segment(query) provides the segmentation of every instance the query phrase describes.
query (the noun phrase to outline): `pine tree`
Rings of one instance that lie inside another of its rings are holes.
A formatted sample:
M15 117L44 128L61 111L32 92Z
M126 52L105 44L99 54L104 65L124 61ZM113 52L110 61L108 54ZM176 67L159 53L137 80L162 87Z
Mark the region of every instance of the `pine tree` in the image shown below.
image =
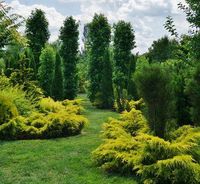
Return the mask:
M109 47L111 36L111 28L106 17L102 14L98 15L96 13L92 21L89 25L88 39L89 43L90 55L90 60L91 58L89 69L89 78L90 82L89 91L89 97L91 102L95 105L100 108L111 108L113 105L113 97L112 76L112 65L110 59Z
M55 100L62 100L63 98L63 75L62 70L61 59L59 54L57 51L56 56L55 66L54 75L52 87L52 95Z
M64 98L69 99L73 99L76 97L78 89L78 79L77 70L78 50L78 41L79 37L78 24L73 18L74 17L69 17L64 21L64 25L65 26L61 27L60 34L60 38L62 42L61 49L61 55L63 59L64 73Z
M40 66L38 70L38 77L39 83L41 87L45 92L45 95L48 96L52 96L52 90L53 76L54 70L55 58L54 49L50 46L46 46L42 51L40 58Z
M135 73L135 78L137 87L140 97L142 97L145 103L146 107L146 113L149 124L152 131L154 131L155 135L164 138L166 129L166 124L167 122L170 118L173 113L173 96L171 82L170 84L171 79L168 70L167 70L158 64L151 64L153 65L148 65L139 70Z

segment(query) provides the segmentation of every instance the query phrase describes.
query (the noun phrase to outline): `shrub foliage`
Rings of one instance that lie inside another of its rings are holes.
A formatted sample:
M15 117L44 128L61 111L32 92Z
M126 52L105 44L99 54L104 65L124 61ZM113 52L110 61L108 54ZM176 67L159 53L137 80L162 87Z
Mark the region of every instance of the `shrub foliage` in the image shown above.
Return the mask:
M143 116L140 110L133 109L129 112L123 113L120 119L110 119L104 126L103 136L105 137L105 142L96 149L93 153L93 157L97 165L108 171L112 171L124 173L129 173L133 175L139 175L141 179L142 183L153 183L158 184L169 183L181 183L185 184L190 183L200 183L200 150L199 146L200 134L200 129L189 126L184 126L173 132L171 132L166 140L152 135L146 119Z
M80 104L82 102L79 100L74 100L72 101L68 100L61 102L55 101L50 98L43 98L34 106L31 100L28 100L25 92L18 87L12 87L8 85L8 86L3 89L0 89L0 139L3 140L29 139L37 139L61 137L76 135L80 133L84 126L87 122L87 119L82 116L81 113L83 109ZM2 79L5 80L5 78Z

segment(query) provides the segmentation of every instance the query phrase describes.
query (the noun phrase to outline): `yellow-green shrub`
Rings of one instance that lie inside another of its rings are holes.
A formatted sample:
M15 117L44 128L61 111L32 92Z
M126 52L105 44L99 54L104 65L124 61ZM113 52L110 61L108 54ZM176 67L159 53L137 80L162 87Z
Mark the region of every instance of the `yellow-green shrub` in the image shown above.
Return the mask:
M139 110L144 106L144 102L143 99L140 99L136 101L134 100L130 100L130 101L126 99L123 99L123 103L121 101L121 104L125 104L124 105L124 109L129 112L129 110L130 112L132 108L133 110L133 108ZM114 105L114 109L118 112L120 112L117 102L115 101Z
M60 113L51 113L47 115L46 114L38 113L33 113L30 117L26 118L22 117L19 116L13 119L8 122L1 125L0 126L0 139L36 139L63 137L79 134L87 122L87 119L80 115L70 114L62 112Z
M34 106L31 102L31 101L26 98L26 93L23 91L22 91L20 87L7 87L3 89L0 89L1 98L0 100L3 99L7 101L9 101L16 107L19 114L19 115L23 115L26 116L30 114L32 110L34 110L35 107ZM4 101L0 102L3 103L3 102Z
M17 108L16 108L15 104L13 104L11 99L7 98L4 94L0 94L0 125L4 123L9 121L11 119L17 116L18 114Z
M6 87L10 87L10 81L6 76L2 75L0 75L0 90L2 90L6 88Z
M70 113L81 114L84 110L85 109L81 106L82 100L83 99L77 99L73 100L65 100L62 102L62 106L63 105L65 106L67 111Z
M144 105L144 103L143 99L140 99L136 101L133 100L129 101L129 108L131 109L135 108L134 109L140 110Z
M171 133L168 141L150 134L147 122L142 115L140 111L133 109L129 112L125 112L119 120L111 119L104 125L103 134L105 138L105 142L96 149L93 153L93 157L97 165L108 171L114 171L128 173L135 175L139 175L142 183L152 183L157 184L168 183L166 184L175 183L179 183L184 184L193 183L197 184L200 183L200 132L199 128L186 127L182 127L174 132Z
M86 120L82 115L76 114L74 109L73 112L67 110L69 106L73 108L78 108L79 105L67 104L64 105L60 102L56 102L49 98L44 98L39 103L39 113L36 108L28 117L17 116L9 121L3 122L0 126L0 139L27 139L50 138L70 136L79 134L87 122L87 118Z
M57 101L56 103L52 98L48 97L50 98L42 98L39 103L39 108L42 113L46 113L53 112L55 113L60 111L65 110L65 106L62 105L62 103Z
M82 106L81 105L81 99L73 100L66 100L62 102L56 101L56 103L53 99L49 97L50 98L43 98L39 103L39 108L42 113L57 112L64 111L69 113L70 114L82 114L80 113L84 110Z

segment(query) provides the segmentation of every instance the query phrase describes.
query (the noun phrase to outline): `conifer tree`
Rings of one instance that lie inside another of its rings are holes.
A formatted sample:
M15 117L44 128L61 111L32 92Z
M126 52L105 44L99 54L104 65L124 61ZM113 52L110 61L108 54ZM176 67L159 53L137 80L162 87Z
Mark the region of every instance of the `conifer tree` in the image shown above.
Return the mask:
M48 22L45 16L45 13L40 9L35 9L27 20L26 25L26 35L29 41L30 48L32 49L34 56L36 69L35 73L37 73L40 63L39 64L39 59L42 49L43 47L44 49L45 44L48 40L50 35L48 28Z
M95 105L100 108L111 108L113 105L113 97L112 76L112 67L110 59L109 47L111 36L111 28L106 17L102 14L98 15L96 13L92 21L89 25L89 30L88 37L90 52L90 60L91 58L89 69L89 78L90 82L89 91L89 97L91 102Z
M48 96L52 96L52 89L53 75L54 71L55 57L54 50L51 46L47 46L42 50L40 58L40 66L38 70L38 77L39 83L41 87L45 92L45 95Z
M146 115L151 129L155 134L155 135L160 137L163 138L165 137L166 125L167 121L169 120L173 113L173 92L171 84L171 77L169 74L168 70L167 70L160 65L158 64L153 64L145 66L142 69L138 70L135 74L135 78L137 87L140 97L142 97L145 103L146 107Z
M78 45L79 33L78 28L79 26L75 19L72 18L74 17L67 17L64 23L63 27L61 27L60 34L60 40L62 41L61 48L61 55L63 59L64 73L64 98L72 100L76 97L78 89L78 79L77 70L78 50Z
M59 54L57 51L56 56L55 66L54 75L52 87L52 95L55 100L62 100L63 98L63 75L62 70L61 59Z
M119 21L115 26L114 24L114 74L113 79L115 90L115 96L119 112L125 110L125 104L128 93L130 73L130 68L132 60L132 55L131 51L135 48L135 38L133 29L130 23L127 23L123 21Z

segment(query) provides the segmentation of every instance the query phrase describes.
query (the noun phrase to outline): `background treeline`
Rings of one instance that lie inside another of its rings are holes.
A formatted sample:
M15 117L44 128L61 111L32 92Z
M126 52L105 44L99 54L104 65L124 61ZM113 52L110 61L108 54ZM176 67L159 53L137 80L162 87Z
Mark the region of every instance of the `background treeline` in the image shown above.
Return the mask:
M1 58L0 62L1 72L11 79L16 84L23 84L27 88L33 88L38 85L43 89L45 96L50 96L56 100L73 99L80 93L87 93L90 100L96 107L114 109L120 112L129 109L129 100L137 100L141 98L145 101L146 107L143 112L149 117L150 121L157 122L166 122L172 119L179 126L186 124L197 124L199 121L199 115L200 108L198 107L199 97L198 81L199 39L199 34L198 7L193 6L193 1L188 1L189 8L179 3L179 8L186 12L188 20L192 27L191 34L185 35L178 35L172 18L168 17L164 27L171 33L172 37L170 38L166 36L155 41L153 43L147 52L142 55L137 54L133 54L136 46L134 31L132 25L128 22L120 21L111 26L106 17L102 14L95 14L91 22L85 25L83 35L84 48L80 53L79 48L79 23L72 17L67 17L60 29L59 39L53 43L47 43L50 35L48 28L48 22L43 11L39 9L34 9L26 21L18 15L10 15L10 8L8 7L1 12L1 16L4 21L1 25ZM21 24L25 24L25 36L20 35L17 29ZM166 126L160 125L163 129Z
M168 127L167 122L172 121L173 126L179 126L187 124L196 125L200 122L199 114L200 109L198 104L200 100L199 91L199 68L198 61L200 57L199 52L200 45L199 38L199 28L198 3L192 1L188 1L188 7L179 3L179 8L186 12L188 22L191 24L192 30L190 34L186 35L178 35L172 18L168 17L164 27L171 33L172 37L164 37L154 41L148 51L142 55L137 54L133 54L136 46L134 31L130 22L120 21L111 26L106 17L102 14L95 14L91 22L85 25L83 35L84 48L80 53L79 48L79 24L72 16L66 18L60 30L59 39L53 43L47 43L50 35L48 28L48 22L43 11L39 9L34 9L26 21L20 16L11 14L9 6L1 10L1 38L0 59L1 74L10 78L13 83L23 85L25 89L30 91L41 87L45 95L54 98L55 100L74 99L78 93L87 93L90 100L96 107L113 109L119 112L129 109L129 101L143 98L145 104L144 113L152 123L155 130L160 136L164 136L164 130ZM23 24L26 28L23 37L16 29Z
M67 17L63 25L60 29L59 39L53 43L47 43L50 36L48 26L48 22L43 11L39 9L34 9L28 19L21 22L26 27L24 36L19 34L21 41L17 41L15 38L11 45L6 38L1 47L1 71L8 77L20 77L16 83L28 83L32 80L43 89L46 96L52 97L56 100L70 99L74 99L78 92L87 93L89 98L94 105L100 108L113 108L115 103L119 111L125 110L126 100L136 97L136 92L132 78L132 74L135 69L136 56L132 55L132 51L135 47L135 38L133 29L130 23L124 21L120 21L111 27L106 17L102 14L95 14L92 22L85 25L83 35L84 49L79 53L79 23L72 17ZM14 24L18 17L13 18ZM113 30L114 36L110 37ZM9 15L9 11L5 13Z

